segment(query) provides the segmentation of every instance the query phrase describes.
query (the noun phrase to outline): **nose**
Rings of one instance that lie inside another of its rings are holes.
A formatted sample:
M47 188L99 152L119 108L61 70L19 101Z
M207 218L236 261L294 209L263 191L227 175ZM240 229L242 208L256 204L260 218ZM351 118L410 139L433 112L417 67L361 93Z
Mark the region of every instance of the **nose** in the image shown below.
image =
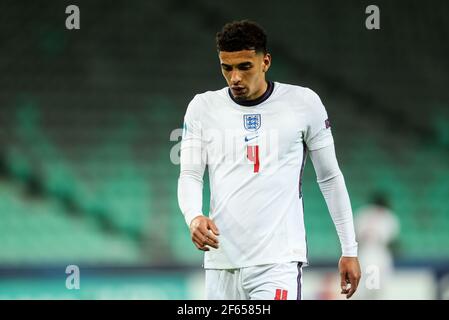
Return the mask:
M231 72L231 83L236 84L237 84L242 80L241 77L240 72L235 70Z

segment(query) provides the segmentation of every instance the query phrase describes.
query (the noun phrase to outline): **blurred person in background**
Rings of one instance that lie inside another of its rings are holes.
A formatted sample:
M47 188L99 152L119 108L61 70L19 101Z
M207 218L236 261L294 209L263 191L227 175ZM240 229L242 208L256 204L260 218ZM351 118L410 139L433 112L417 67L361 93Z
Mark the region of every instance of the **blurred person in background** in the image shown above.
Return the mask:
M337 283L338 285L338 279L336 279L337 274L333 272L326 272L323 276L320 283L317 294L316 293L315 300L336 300L341 298L337 295L335 290L336 286Z
M398 219L392 210L387 196L382 192L377 192L372 195L371 203L359 209L355 214L355 222L358 244L359 242L359 257L362 269L364 280L359 289L356 298L369 300L376 299L384 299L387 291L388 284L394 272L394 264L392 248L399 233L400 224Z

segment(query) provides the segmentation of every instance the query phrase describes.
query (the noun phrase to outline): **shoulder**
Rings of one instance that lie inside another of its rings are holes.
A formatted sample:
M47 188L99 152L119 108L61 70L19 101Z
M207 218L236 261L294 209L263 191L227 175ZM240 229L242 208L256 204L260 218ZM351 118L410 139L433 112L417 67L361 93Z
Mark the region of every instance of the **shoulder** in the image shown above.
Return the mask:
M224 93L226 88L214 91L208 91L196 94L190 101L187 108L186 114L192 117L200 119L201 115L206 113L218 100L223 99Z
M200 104L206 105L209 103L219 100L223 99L227 93L227 87L221 89L213 91L207 91L200 93L196 94L192 100L191 99L191 103L196 104Z
M321 100L318 94L313 90L307 87L277 82L275 84L278 88L277 92L281 95L287 95L291 99L295 99L298 105L305 106L313 106L322 104Z

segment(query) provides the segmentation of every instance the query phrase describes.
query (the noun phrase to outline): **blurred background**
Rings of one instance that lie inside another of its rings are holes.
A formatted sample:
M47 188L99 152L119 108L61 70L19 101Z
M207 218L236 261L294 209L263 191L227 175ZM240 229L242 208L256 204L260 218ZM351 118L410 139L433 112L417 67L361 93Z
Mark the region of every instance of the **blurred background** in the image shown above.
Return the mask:
M354 210L360 244L365 249L365 240L379 241L368 253L388 265L388 281L382 280L374 298L393 299L449 299L449 19L449 3L445 1L305 1L212 1L202 0L102 1L23 1L1 0L0 5L0 232L0 299L201 299L203 295L202 255L191 243L188 230L177 204L177 179L180 167L169 159L179 151L180 131L186 106L196 93L224 88L215 47L215 34L225 22L247 18L258 21L267 31L273 63L267 77L271 80L310 87L320 95L331 119L339 163L345 177ZM303 187L310 267L304 270L304 298L309 299L338 299L339 287L337 265L340 249L336 232L317 184L313 167L308 160ZM65 9L71 3L80 7L80 30L67 30ZM380 30L367 30L365 8L372 3L380 8ZM67 265L77 265L80 271L80 290L70 290L66 288ZM376 285L376 271L362 261L364 289ZM208 184L205 178L204 211L208 210Z

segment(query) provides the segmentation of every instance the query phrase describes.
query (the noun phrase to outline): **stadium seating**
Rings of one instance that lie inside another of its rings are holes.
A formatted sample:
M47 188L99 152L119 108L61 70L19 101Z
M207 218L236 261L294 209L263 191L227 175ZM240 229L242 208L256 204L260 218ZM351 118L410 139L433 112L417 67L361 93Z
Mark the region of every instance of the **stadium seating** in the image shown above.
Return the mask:
M34 35L33 42L26 41L25 31L17 36L21 41L7 43L12 53L20 53L20 61L12 65L5 59L1 60L0 95L0 155L6 178L0 181L0 264L29 263L59 263L73 259L87 263L157 263L164 261L185 265L200 265L201 255L189 240L189 233L178 207L176 191L179 166L170 162L170 153L178 141L169 141L172 130L181 127L186 106L195 93L225 86L219 72L214 44L214 33L231 13L232 7L225 3L201 0L177 4L141 2L132 6L120 1L110 5L106 15L98 5L86 4L86 9L99 14L86 15L83 26L90 26L88 34L60 33L51 23ZM320 94L330 116L339 159L355 211L366 203L372 191L385 190L390 196L394 211L401 221L399 258L449 258L449 208L447 204L449 177L447 116L438 117L447 99L447 72L443 71L448 59L436 49L440 45L439 38L428 37L421 29L422 50L413 50L415 28L405 28L406 18L397 13L393 19L403 27L387 35L370 33L363 27L363 9L358 16L351 14L360 8L355 3L291 2L284 7L273 6L270 10L239 2L241 17L257 18L269 32L273 50L273 64L270 75L273 79L312 87ZM313 168L309 159L304 176L304 202L310 261L334 259L341 253L335 230L315 180ZM385 2L382 28L391 28L393 18ZM38 201L22 197L21 186L34 189ZM419 15L419 8L415 8L418 29L429 22L427 15ZM334 27L333 18L337 15L347 15L346 22ZM5 16L5 22L12 28L21 22ZM207 212L209 198L206 178L204 204ZM80 214L75 218L70 215L71 209Z
M21 264L38 265L72 264L83 265L101 264L112 265L129 265L141 262L139 246L131 240L125 237L104 233L93 220L68 215L63 205L56 200L48 200L27 196L22 187L18 184L6 183L0 180L0 217L1 221L0 228L0 241L2 245L0 252L0 261L4 266Z

